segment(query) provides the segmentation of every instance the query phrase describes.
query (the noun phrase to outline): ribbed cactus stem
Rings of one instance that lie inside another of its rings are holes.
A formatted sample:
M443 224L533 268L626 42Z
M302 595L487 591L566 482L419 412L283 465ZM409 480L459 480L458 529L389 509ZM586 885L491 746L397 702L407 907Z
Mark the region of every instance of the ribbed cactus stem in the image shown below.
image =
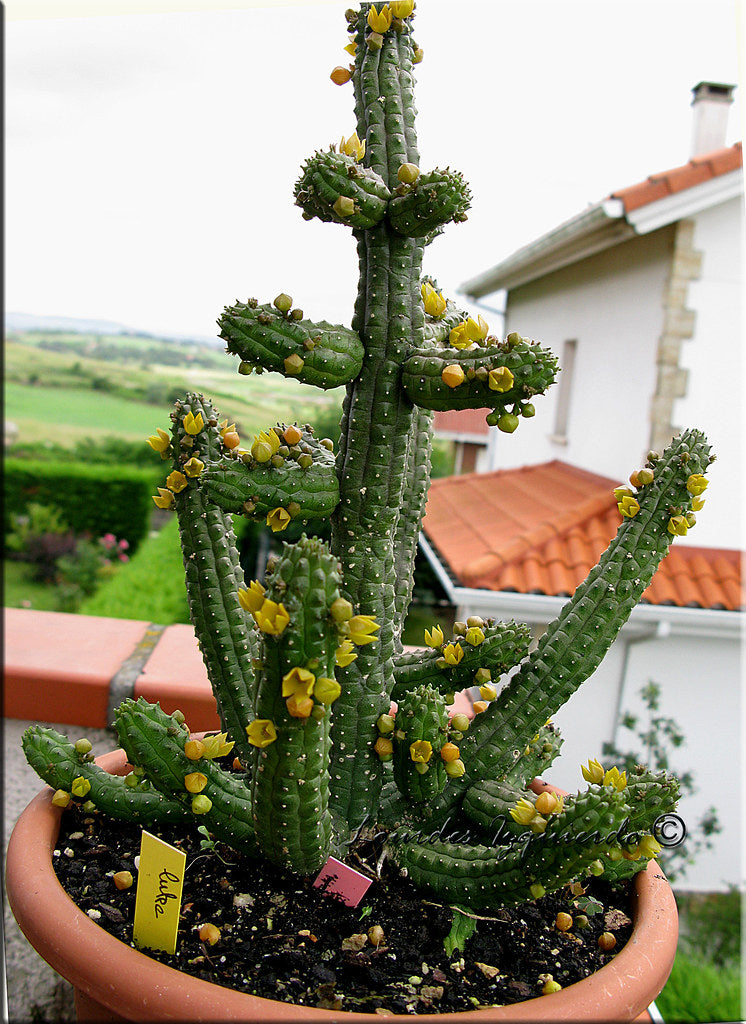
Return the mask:
M337 464L341 502L332 517L332 549L341 562L344 591L348 598L382 624L378 642L360 651L358 659L339 674L343 691L334 713L333 803L353 828L376 808L382 780L380 762L370 751L375 738L374 722L388 707L395 639L399 634L395 574L397 538L408 464L408 445L417 414L399 385L400 367L408 349L423 342L424 315L420 293L422 242L399 236L385 223L357 235L360 279L353 326L362 339L366 355L361 373L348 388ZM363 3L359 18L354 82L358 136L366 142L365 162L391 187L396 187L398 167L405 162L419 163L415 132L412 87L412 45L408 26L401 32L387 32L380 50L369 49L364 40L368 5ZM419 456L420 465L427 459L427 444Z

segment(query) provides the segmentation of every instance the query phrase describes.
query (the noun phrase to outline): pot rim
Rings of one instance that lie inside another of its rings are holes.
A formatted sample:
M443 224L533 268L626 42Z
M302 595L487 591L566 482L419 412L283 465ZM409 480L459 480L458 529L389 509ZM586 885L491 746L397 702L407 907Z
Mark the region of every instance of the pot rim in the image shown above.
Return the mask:
M62 810L51 803L53 792L48 786L33 799L15 824L6 855L6 885L10 906L25 937L52 968L91 998L127 1019L212 1021L243 1020L318 1022L333 1019L341 1024L361 1024L381 1019L379 1014L329 1010L270 1000L221 986L178 972L115 938L90 919L66 894L52 868L52 855L59 833ZM554 994L503 1006L470 1011L427 1015L434 1024L484 1024L488 1022L549 1019L560 1022L581 1020L632 1021L656 998L668 978L676 951L678 928L675 898L660 866L653 860L635 878L636 893L633 899L634 930L624 948L599 971ZM96 762L112 774L124 775L129 767L122 749L97 757ZM119 960L114 979L107 977L106 964L113 959ZM553 787L538 780L532 785L535 791ZM137 979L137 983L119 987L123 978Z

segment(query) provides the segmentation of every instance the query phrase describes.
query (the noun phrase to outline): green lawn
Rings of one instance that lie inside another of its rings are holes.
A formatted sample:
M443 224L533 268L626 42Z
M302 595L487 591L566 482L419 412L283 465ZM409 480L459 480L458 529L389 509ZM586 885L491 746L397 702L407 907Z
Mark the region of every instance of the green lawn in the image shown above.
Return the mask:
M32 608L36 610L56 610L54 586L35 582L31 580L32 567L25 563L4 559L3 569L4 606L14 608Z

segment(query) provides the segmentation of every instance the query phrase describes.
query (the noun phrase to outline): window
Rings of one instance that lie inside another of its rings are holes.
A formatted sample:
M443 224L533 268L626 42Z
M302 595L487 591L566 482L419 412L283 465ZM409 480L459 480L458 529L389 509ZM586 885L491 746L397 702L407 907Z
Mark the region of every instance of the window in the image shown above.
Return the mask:
M577 347L577 339L572 339L564 341L560 363L561 369L557 386L557 403L555 413L554 430L549 440L561 444L567 444L568 439L567 435Z

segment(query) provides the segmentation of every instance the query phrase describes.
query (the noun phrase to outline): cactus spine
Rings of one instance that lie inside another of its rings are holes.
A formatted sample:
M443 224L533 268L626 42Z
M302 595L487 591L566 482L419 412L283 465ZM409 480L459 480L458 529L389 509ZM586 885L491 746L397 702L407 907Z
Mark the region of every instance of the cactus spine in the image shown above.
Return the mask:
M347 16L356 54L351 72L335 70L333 81L352 80L357 134L306 162L294 194L304 216L343 226L356 238L360 277L351 328L308 321L285 292L262 306L254 299L228 306L217 323L241 374L270 369L320 389L346 386L337 454L304 427L282 423L261 432L248 446L203 396L190 393L174 407L171 435L160 429L148 441L172 467L155 503L178 514L191 615L226 733L195 742L179 717L140 701L126 701L117 713L116 728L135 770L129 779L110 780L61 735L36 726L23 740L30 764L66 799L83 791L105 811L137 821L202 820L214 834L247 854L264 856L299 873L312 873L366 820L390 830L390 853L417 883L461 907L520 902L601 866L615 877L636 872L656 850L651 836L635 845L622 826L647 834L658 814L676 804L673 780L644 773L630 781L593 767L590 788L565 802L536 798L525 787L557 754L561 740L547 720L593 672L649 582L672 539L691 525L704 487L710 448L696 430L675 439L618 498L623 523L607 551L530 655L528 627L473 618L446 637L437 626L425 635L429 650L403 653L400 630L411 598L414 558L429 485L433 409L486 408L488 422L509 433L533 413L533 399L552 385L557 367L553 354L517 333L500 340L446 297L422 270L424 249L447 223L465 220L470 191L457 171L420 171L414 117L413 66L422 56L412 36L412 4L377 7L367 2ZM265 581L244 582L231 525L235 513L265 523L280 535L289 523L326 515L331 521L331 545L306 537L284 547ZM450 693L474 685L481 686L486 710L473 722L446 712ZM227 773L215 759L234 745L244 774ZM505 822L499 839L490 833L497 819ZM519 666L500 690L500 676ZM437 842L422 839L437 828Z

